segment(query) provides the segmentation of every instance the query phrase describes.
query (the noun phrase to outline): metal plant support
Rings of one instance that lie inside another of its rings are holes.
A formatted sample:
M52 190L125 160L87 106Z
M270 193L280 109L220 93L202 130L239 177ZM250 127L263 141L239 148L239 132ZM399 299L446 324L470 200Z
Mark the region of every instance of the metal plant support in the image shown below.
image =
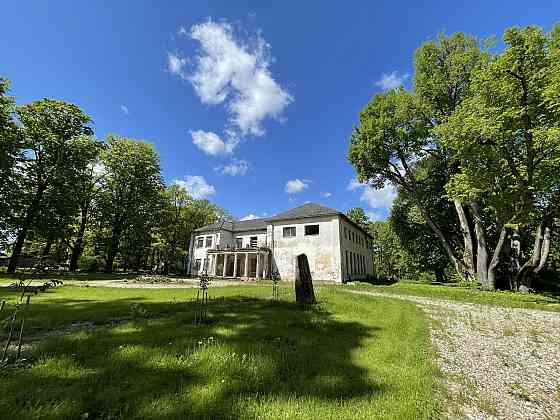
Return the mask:
M280 276L278 271L274 270L271 274L272 283L273 301L278 301L279 299L279 286Z
M194 321L195 325L201 324L206 322L208 318L208 290L210 283L210 278L205 270L203 274L200 277L199 284L199 288L197 292L195 317Z

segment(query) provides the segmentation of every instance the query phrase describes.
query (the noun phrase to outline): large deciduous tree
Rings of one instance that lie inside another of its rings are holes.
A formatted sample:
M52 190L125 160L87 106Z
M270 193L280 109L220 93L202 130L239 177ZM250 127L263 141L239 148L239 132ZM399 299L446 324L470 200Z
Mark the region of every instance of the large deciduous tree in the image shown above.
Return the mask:
M90 158L91 142L91 130L87 125L92 120L78 106L64 102L50 99L44 99L25 105L16 108L18 119L21 125L22 137L20 147L21 158L18 162L23 185L21 206L16 210L17 226L16 237L8 267L8 273L14 273L27 235L34 226L40 213L48 210L48 196L64 192L74 184L80 168L87 164Z
M110 230L110 236L107 246L105 272L112 272L114 260L120 249L124 237L130 247L136 246L139 235L150 235L147 225L159 208L159 200L163 187L163 183L160 171L159 157L153 145L145 142L116 136L108 136L107 143L108 147L101 154L105 172L100 200L102 216L106 221ZM144 244L146 239L142 238Z
M516 272L517 283L526 288L530 287L530 273L536 274L544 267L550 247L551 229L558 210L560 183L558 168L560 164L560 103L558 65L560 24L550 34L546 34L538 27L510 28L504 34L505 49L475 71L472 79L471 94L436 132L453 152L462 170L454 175L448 186L449 196L468 202L474 217L477 243L477 271L484 286L493 289L496 279L496 272L508 233L534 227L533 251L524 263L517 262L522 252L515 247L513 268ZM492 251L487 239L488 231L493 229L499 234ZM490 223L484 224L483 211L490 215Z

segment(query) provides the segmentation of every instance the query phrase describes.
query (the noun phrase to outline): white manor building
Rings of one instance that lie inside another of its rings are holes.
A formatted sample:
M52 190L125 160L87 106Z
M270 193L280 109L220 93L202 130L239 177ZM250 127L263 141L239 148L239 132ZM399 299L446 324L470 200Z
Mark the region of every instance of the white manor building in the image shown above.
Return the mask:
M295 260L298 255L306 253L313 279L337 282L343 282L364 278L373 274L373 246L372 237L362 228L341 212L313 203L309 203L269 218L240 221L223 221L196 229L192 236L188 271L192 275L199 275L205 272L212 277L247 279L270 278L272 273L278 273L281 280L293 280L295 275Z

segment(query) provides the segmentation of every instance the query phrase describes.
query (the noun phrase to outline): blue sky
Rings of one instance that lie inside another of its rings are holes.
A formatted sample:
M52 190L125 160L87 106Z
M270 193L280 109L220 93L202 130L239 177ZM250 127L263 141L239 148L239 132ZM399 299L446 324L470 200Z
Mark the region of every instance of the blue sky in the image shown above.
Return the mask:
M101 138L110 133L151 141L160 153L163 173L168 183L177 180L198 196L205 196L238 217L270 215L311 200L344 211L357 205L379 218L384 218L395 194L389 189L375 191L353 182L354 172L346 157L350 133L364 104L376 93L401 82L410 88L413 50L440 31L463 31L481 37L500 36L507 26L535 24L549 29L560 14L560 2L484 1L446 2L389 1L385 2L253 1L143 1L127 2L23 1L3 3L0 30L0 74L12 80L12 92L20 104L48 96L79 104L94 120L95 134Z

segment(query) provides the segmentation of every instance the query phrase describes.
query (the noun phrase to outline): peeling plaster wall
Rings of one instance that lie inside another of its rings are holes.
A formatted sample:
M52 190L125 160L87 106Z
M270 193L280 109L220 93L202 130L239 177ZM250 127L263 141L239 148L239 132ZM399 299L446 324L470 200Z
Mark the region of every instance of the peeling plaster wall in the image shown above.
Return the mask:
M303 253L307 255L313 280L319 280L341 282L342 278L339 227L339 216L329 216L321 217L281 221L274 222L274 226L268 225L268 240L273 251L273 263L280 274L281 280L295 280L295 260L296 256ZM305 225L312 225L319 224L319 235L305 236L304 231ZM296 227L296 236L283 238L283 227Z
M340 228L339 232L341 244L341 251L340 255L342 262L341 266L343 278L347 281L366 278L369 275L373 275L373 253L370 247L368 249L368 240L371 240L359 229L340 217ZM351 255L362 255L364 264L363 273L358 273L354 265L350 266L350 263L346 266L346 252L348 252L348 257L350 261ZM350 232L353 232L355 236L362 238L362 243L351 240ZM351 270L351 266L354 271L352 274Z

